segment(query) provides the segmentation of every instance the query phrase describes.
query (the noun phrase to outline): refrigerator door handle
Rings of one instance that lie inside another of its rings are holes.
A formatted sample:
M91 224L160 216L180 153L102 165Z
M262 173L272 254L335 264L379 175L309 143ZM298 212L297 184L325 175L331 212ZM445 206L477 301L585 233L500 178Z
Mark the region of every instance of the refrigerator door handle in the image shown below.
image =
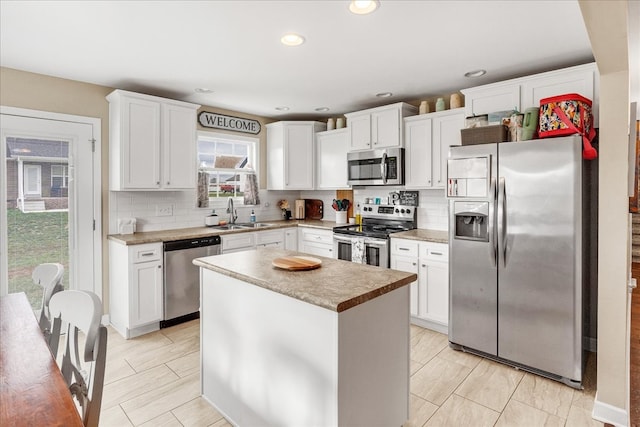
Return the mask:
M489 244L492 263L493 267L497 267L497 243L495 233L496 232L494 224L495 216L495 207L497 200L496 178L491 178L490 193L490 199L488 217L488 230Z
M502 253L501 256L503 263L503 267L506 267L507 261L506 257L507 255L507 233L506 210L506 199L505 178L500 176L498 187L498 223L499 249L501 244Z

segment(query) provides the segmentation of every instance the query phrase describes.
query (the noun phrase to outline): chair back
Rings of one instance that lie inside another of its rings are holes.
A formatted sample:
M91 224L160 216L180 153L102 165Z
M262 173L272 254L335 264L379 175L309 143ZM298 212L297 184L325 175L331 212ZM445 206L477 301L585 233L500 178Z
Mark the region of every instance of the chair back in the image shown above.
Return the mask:
M52 353L57 352L57 343L51 343L51 319L49 311L49 303L52 296L56 293L64 290L62 282L64 271L64 265L57 263L44 263L35 267L32 273L32 277L33 283L42 287L43 291L42 305L39 316L39 325L44 335L46 341L50 347L54 345L56 349L52 349Z
M87 291L67 290L55 294L51 299L49 305L50 312L53 319L52 340L59 340L63 323L67 325L66 336L66 344L63 354L61 368L62 374L77 405L85 426L98 426L104 380L106 356L107 332L106 327L100 324L102 313L102 303L95 293ZM79 331L84 335L84 347L79 341Z

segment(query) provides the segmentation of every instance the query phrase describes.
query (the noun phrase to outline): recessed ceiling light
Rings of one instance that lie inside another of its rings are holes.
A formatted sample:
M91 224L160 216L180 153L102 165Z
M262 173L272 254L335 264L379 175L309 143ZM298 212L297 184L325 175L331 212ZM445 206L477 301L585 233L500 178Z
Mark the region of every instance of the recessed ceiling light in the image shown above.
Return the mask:
M349 6L349 10L353 13L362 15L370 13L376 10L379 5L379 1L375 0L352 0Z
M320 112L324 112L329 111L329 108L327 107L319 107L314 109L316 110L314 111Z
M479 70L475 70L465 73L464 75L465 77L472 78L479 77L485 75L487 71L483 69L477 69Z
M381 98L385 98L393 96L391 92L380 92L382 93L378 93L374 96Z
M281 43L287 46L298 46L304 43L305 39L300 35L293 33L289 33L284 35L281 39Z
M278 106L280 107L275 107L276 110L281 111L288 111L289 109L289 107L285 106Z
M196 88L193 90L197 93L207 94L208 93L213 93L214 91L210 89L206 88Z

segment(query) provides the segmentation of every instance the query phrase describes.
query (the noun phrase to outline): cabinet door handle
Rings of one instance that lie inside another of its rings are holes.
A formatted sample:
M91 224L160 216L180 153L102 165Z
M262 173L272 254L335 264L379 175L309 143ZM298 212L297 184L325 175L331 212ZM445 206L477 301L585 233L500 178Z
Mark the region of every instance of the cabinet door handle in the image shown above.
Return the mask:
M423 267L426 267L426 265L424 264L420 265Z
M418 265L414 262L414 263L411 264L414 266Z
M163 267L160 265L158 265L159 270L161 268Z
M170 182L168 180L166 184L169 185L170 185Z
M160 185L160 181L158 181L155 183L159 186Z

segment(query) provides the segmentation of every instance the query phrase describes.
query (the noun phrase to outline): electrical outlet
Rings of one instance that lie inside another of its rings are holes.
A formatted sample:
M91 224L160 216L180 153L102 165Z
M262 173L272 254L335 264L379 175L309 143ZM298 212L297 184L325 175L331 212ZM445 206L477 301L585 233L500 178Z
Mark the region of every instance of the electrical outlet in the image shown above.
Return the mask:
M170 205L156 205L156 216L173 216L173 205L169 204Z

